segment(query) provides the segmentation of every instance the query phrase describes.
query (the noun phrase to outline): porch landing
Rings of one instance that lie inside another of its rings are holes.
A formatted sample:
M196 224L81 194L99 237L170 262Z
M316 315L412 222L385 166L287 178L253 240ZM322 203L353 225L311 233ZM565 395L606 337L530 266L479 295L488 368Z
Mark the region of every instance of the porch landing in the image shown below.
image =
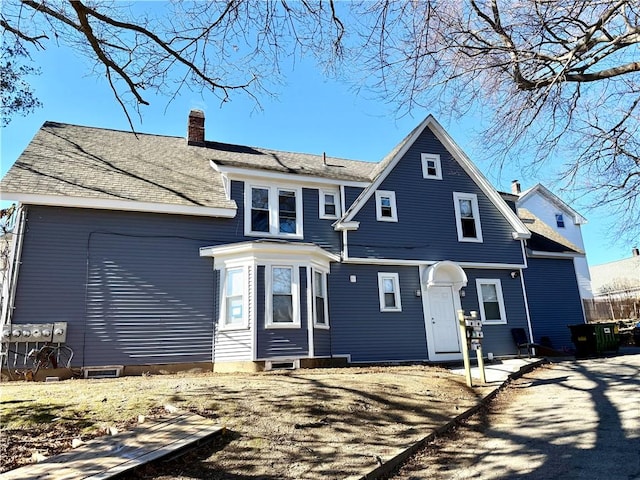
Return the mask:
M144 464L175 452L192 444L206 439L221 432L224 428L199 415L187 413L180 413L143 423L131 430L112 436L104 436L90 441L71 451L56 455L38 463L18 468L0 475L0 480L48 480L85 479L89 480L108 479Z

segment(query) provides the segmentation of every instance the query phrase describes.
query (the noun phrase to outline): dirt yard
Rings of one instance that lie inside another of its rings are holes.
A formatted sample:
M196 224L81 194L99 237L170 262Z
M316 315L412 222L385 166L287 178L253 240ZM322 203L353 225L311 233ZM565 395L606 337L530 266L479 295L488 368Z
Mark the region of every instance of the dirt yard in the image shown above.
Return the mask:
M438 367L412 366L304 370L250 374L188 374L42 383L11 382L2 384L0 399L2 420L0 457L2 472L69 449L74 439L87 440L115 428L121 431L136 423L139 415L156 416L168 404L208 417L226 428L226 434L176 460L146 466L126 477L164 480L195 478L224 479L315 479L341 478L365 473L475 403L487 391L466 388L463 378Z

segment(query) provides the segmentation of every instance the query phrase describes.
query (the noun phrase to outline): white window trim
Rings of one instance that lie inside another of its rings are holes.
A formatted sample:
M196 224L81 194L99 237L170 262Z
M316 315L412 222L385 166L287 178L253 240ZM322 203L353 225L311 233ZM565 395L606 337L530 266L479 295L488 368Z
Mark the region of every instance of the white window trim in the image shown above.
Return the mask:
M442 172L440 156L439 154L434 154L422 153L421 158L423 178L427 179L431 179L442 180ZM434 161L436 169L436 174L431 176L428 172L428 161Z
M271 265L265 265L265 278L265 329L289 329L301 327L300 308L300 279L299 274L300 266L296 264L275 264ZM273 285L272 276L274 268L290 268L292 271L292 283L291 287L293 315L293 323L273 323Z
M476 281L476 287L479 304L479 308L483 324L492 325L507 324L506 312L500 279L486 279L478 278ZM491 284L495 285L499 307L501 320L487 320L484 308L484 304L482 296L481 285Z
M313 322L314 328L321 329L330 329L328 303L328 284L327 280L328 276L326 271L315 268L311 268L311 272L312 284L311 288L312 298ZM316 272L321 274L321 280L323 284L324 298L324 313L325 323L318 323L317 309L315 299L315 274Z
M376 208L376 218L378 221L389 222L398 222L396 202L395 191L388 191L378 190L375 192ZM382 217L381 201L382 197L389 197L390 201L391 213L391 217Z
M319 193L319 219L336 219L340 217L340 210L341 212L340 203L340 196L338 190L322 189L318 191ZM335 206L336 212L334 215L326 213L325 209L326 205L323 198L327 195L333 195L335 200Z
M380 312L401 312L402 310L400 290L399 279L399 274L390 272L378 272L378 282L379 296ZM394 292L396 307L386 307L384 299L384 279L392 279L394 286Z
M249 306L249 272L247 266L234 266L232 267L224 268L220 270L220 306L218 326L220 331L245 330L249 328L249 320L248 316ZM226 292L227 288L227 272L231 270L242 270L243 274L243 299L242 303L243 313L243 320L242 324L226 324L227 312Z
M245 236L258 237L292 238L299 239L303 239L303 212L302 191L302 187L261 184L254 184L245 182L244 222ZM252 188L260 188L268 190L269 194L269 232L257 232L251 230ZM279 233L279 217L278 198L280 190L293 191L296 195L296 233Z
M479 209L477 198L476 194L457 192L453 192L454 205L456 220L456 224L458 239L459 242L469 242L482 243L483 241ZM476 238L464 237L463 234L461 213L459 204L461 200L471 200L472 205L472 209L476 230Z

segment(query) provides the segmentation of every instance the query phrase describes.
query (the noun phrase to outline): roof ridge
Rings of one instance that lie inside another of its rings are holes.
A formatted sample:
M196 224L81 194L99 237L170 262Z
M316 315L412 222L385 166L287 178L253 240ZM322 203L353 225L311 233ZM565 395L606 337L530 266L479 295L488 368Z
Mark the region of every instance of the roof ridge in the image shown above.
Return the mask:
M184 137L172 135L161 134L157 134L145 132L141 132L133 130L125 130L116 128L100 127L67 123L65 122L61 122L48 120L43 123L42 128L49 127L54 127L58 126L79 128L83 129L100 130L112 132L126 133L130 134L141 135L156 137L175 138L184 138Z
M326 152L318 153L305 152L301 151L283 150L262 146L227 142L214 140L205 140L205 146L213 144L237 147L241 147L261 150L276 153L283 153L297 155L306 155L321 158L324 156L331 159L350 162L354 162L371 165L381 163L381 161L373 161L349 158L339 156L327 155ZM154 137L159 137L176 139L187 138L183 136L162 134L157 134L132 130L125 130L116 128L100 127L75 124L48 120L43 123L42 128L59 126L79 128L84 129L99 130L129 134L142 135Z

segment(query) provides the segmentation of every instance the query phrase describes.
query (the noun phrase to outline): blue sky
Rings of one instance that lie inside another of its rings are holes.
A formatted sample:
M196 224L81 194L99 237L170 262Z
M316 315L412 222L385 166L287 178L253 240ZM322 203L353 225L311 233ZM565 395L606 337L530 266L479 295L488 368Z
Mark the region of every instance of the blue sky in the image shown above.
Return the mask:
M142 123L135 118L134 126L138 131L162 135L185 136L189 109L205 110L207 139L211 140L283 150L321 154L367 161L378 161L428 114L434 114L460 146L499 190L509 191L511 179L520 179L523 190L540 182L553 189L552 177L527 178L517 167L507 166L499 173L480 157L481 148L474 134L480 119L470 116L461 121L449 120L445 112L431 111L414 111L411 116L397 118L393 107L372 94L357 93L346 83L326 79L318 69L306 62L298 62L294 71L286 72L288 84L274 87L275 98L260 98L261 109L240 92L222 105L217 97L186 91L167 106L169 98L148 96L152 106L143 107ZM1 131L1 175L5 174L44 122L48 120L113 129L127 130L129 126L105 79L90 75L91 63L63 49L52 46L34 57L42 71L42 75L33 77L32 84L44 106L27 117L16 117ZM572 205L590 220L582 227L589 264L595 265L629 257L631 246L612 245L609 239L606 212L589 211L582 205Z

